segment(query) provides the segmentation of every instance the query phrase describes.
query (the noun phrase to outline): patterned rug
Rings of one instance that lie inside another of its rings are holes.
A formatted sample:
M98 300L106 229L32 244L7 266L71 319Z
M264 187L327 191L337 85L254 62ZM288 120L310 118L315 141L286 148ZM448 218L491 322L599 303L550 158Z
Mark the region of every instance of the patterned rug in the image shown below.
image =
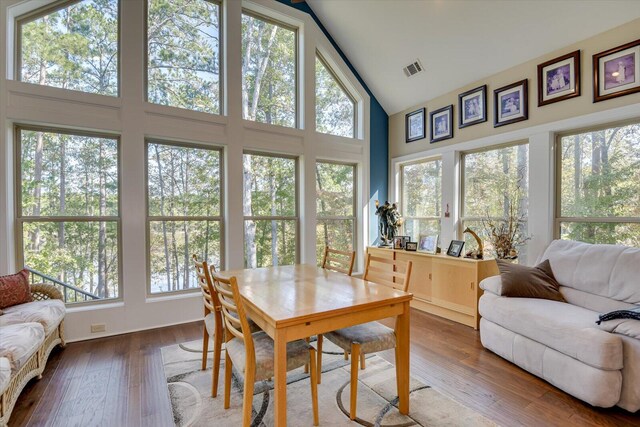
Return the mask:
M377 355L369 355L366 361L366 369L359 372L358 402L356 423L365 426L400 427L417 425L428 426L496 426L493 422L472 410L444 396L430 387L412 378L410 384L410 415L405 417L398 412L394 366ZM163 363L176 426L240 426L242 419L242 378L234 370L231 400L231 408L223 410L224 376L224 357L221 366L218 398L210 398L212 356L210 352L207 371L200 370L202 342L200 340L162 348ZM322 383L318 386L320 426L353 426L349 419L350 373L350 362L344 360L341 350L325 340L323 355ZM312 426L312 409L309 377L301 368L288 373L287 384L288 426ZM272 382L255 383L252 426L273 426Z

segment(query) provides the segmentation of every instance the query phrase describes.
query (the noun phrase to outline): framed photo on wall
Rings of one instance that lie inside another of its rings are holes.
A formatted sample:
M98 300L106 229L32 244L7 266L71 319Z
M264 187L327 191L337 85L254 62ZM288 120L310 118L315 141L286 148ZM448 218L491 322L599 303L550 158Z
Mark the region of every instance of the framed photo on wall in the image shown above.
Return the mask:
M426 137L426 125L425 121L426 109L422 108L417 110L410 113L406 114L405 118L406 136L406 143L412 142Z
M523 121L528 119L528 79L523 80L494 90L494 127L497 127Z
M580 96L581 92L580 79L580 49L559 57L538 65L537 69L538 83L538 106L542 106Z
M470 90L458 95L459 101L459 121L458 128L463 128L487 121L487 85L484 85Z
M439 109L430 113L430 142L433 143L448 139L453 138L453 105L450 105Z
M594 88L594 98L593 102L598 102L609 99L634 93L640 91L640 39L608 50L594 55L593 54Z

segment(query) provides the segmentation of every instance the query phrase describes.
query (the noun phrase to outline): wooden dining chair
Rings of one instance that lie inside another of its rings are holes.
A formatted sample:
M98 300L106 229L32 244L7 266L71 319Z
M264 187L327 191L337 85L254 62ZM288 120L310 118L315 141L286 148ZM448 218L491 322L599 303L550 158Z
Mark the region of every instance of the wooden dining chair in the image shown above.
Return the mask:
M194 264L198 282L200 286L202 294L204 306L204 326L202 356L202 370L206 370L207 366L209 339L213 336L214 343L211 397L217 397L220 362L222 350L223 334L221 307L217 294L214 290L210 275L211 271L216 271L214 266L208 266L207 261L200 261L195 253L192 257Z
M274 376L274 344L272 339L263 331L251 333L250 328L239 291L236 277L225 278L213 273L214 290L218 293L225 325L225 385L224 408L228 409L230 405L230 397L233 363L237 364L236 368L244 377L243 414L243 427L249 427L251 423L252 407L255 381L268 380ZM310 372L311 392L313 411L313 423L316 427L319 423L318 410L316 355L315 349L304 340L298 340L287 343L287 371L301 367L308 363L311 367Z
M351 277L355 259L355 251L344 251L333 249L326 245L324 252L322 264L322 268L325 269L345 274Z
M356 416L357 389L358 379L358 361L364 370L364 355L390 349L396 348L396 331L378 322L370 322L323 334L327 339L351 354L350 409L350 419L354 420ZM374 283L387 286L404 291L408 290L412 267L412 261L406 262L368 255L367 255L363 279ZM321 383L321 362L318 362L318 383ZM322 337L318 336L318 348L320 353L322 346Z

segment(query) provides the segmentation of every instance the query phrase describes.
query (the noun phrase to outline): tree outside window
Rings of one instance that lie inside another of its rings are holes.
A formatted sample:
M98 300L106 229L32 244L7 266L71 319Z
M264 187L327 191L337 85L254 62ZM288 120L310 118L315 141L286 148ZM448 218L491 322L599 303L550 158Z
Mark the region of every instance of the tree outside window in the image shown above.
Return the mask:
M118 54L118 0L85 0L80 2L66 3L59 7L17 20L19 45L19 79L25 82L104 95L118 96L119 61Z
M439 158L405 165L401 166L401 210L405 219L404 228L404 234L411 237L411 241L419 242L421 236L431 236L440 234L442 162Z
M558 173L560 182L557 207L556 229L560 238L596 243L619 244L640 247L640 124L636 124L616 126L563 136L559 137L557 148Z
M355 103L324 61L321 57L317 55L315 65L316 87L316 131L322 133L351 138L355 136Z

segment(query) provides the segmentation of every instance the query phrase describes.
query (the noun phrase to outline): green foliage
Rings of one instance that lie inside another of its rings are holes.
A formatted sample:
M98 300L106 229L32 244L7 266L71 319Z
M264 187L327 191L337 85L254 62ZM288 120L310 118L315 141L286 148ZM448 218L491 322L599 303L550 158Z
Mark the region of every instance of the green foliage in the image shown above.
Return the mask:
M325 246L340 250L354 250L355 244L355 200L356 194L354 186L356 167L352 165L316 162L316 206L317 212L316 241L317 263L321 263Z
M289 127L294 127L296 123L296 50L296 31L263 20L243 13L242 20L242 76L243 80L242 91L243 118L249 120Z
M640 125L631 125L563 137L560 144L561 156L561 218L589 219L593 222L583 222L563 220L561 224L561 237L595 243L622 244L632 246L640 246L640 225L624 219L629 218L640 219ZM597 221L603 218L621 218L613 222Z
M26 82L105 95L118 96L118 0L85 0L71 5L47 15L25 23L21 27L21 57L22 61L21 80Z
M216 114L220 114L220 91L221 87L220 74L220 5L204 0L148 0L148 100L153 103Z
M402 212L405 219L404 234L410 236L412 241L418 242L421 235L435 235L440 233L441 197L442 163L440 159L402 166Z
M316 56L315 66L316 88L316 129L318 132L347 137L354 137L355 105L353 101L339 84L320 58Z

